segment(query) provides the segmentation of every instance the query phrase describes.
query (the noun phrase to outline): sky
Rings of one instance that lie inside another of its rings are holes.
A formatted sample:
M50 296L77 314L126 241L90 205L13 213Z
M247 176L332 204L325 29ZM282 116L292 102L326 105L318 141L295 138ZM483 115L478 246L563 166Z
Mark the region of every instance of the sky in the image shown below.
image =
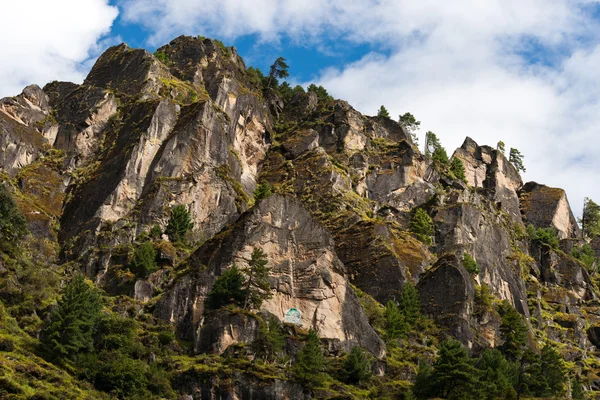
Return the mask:
M421 143L426 130L435 132L450 154L468 136L480 144L494 145L501 140L522 152L527 170L522 179L565 189L576 215L580 214L584 196L600 201L600 1L582 0L365 0L55 0L21 0L3 3L0 15L0 97L19 94L25 85L35 83L41 86L52 80L82 81L99 55L108 47L122 42L152 51L181 34L213 37L236 47L247 63L265 71L278 56L285 57L290 67L290 84L322 84L334 97L346 100L362 113L373 115L384 104L393 118L410 111L421 123Z

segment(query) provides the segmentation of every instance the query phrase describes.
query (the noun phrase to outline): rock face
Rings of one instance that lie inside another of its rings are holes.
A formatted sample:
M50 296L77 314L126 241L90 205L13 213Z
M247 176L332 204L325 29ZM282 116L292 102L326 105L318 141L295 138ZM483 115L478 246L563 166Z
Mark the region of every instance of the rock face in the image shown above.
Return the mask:
M554 228L557 232L559 239L572 238L577 238L581 237L580 229L572 212L564 190L563 189L553 188L533 182L529 182L523 186L520 192L521 202L521 207L524 219L529 223L537 227L547 228L550 227Z
M271 285L274 290L272 297L263 303L261 310L271 313L283 321L287 310L294 307L302 313L301 328L317 330L321 338L340 340L347 349L358 343L377 357L385 356L385 346L371 327L353 291L344 276L344 266L336 255L332 238L295 199L289 197L271 196L242 218L231 228L198 250L191 260L192 274L182 278L167 292L157 307L157 315L168 321L186 321L179 327L183 337L194 340L196 352L205 349L202 340L204 329L214 329L202 319L205 299L215 279L233 264L244 266L254 248L260 248L266 253L271 270ZM216 348L221 349L226 346L220 343ZM252 336L251 334L241 334L237 337ZM193 291L188 290L192 282Z
M408 282L416 284L423 310L441 329L438 339L452 335L476 354L501 343L499 303L508 303L521 313L527 323L533 348L548 340L560 342L562 354L599 388L594 366L600 345L600 314L596 269L573 257L585 243L564 191L532 182L525 184L502 152L468 138L452 155L465 165L466 182L456 179L448 166L420 153L405 128L389 118L364 116L345 101L331 99L322 89L308 92L283 86L276 91L245 65L235 49L214 40L181 36L151 53L122 44L108 49L97 61L82 85L53 81L42 88L28 85L19 96L0 99L0 179L14 196L27 221L32 248L39 250L38 262L69 271L80 268L110 295L120 295L146 318L171 324L181 342L172 346L193 359L243 358L247 368L253 360L252 346L270 315L284 323L287 310L294 308L302 314L298 326L283 325L289 336L285 355L293 361L307 330L317 330L327 357L338 357L358 344L378 358L374 369L383 380L395 367L377 333L383 331L381 304L398 300ZM281 367L260 376L244 368L221 370L188 365L173 376L183 399L259 398L272 399L310 399L310 395ZM245 268L254 248L262 249L268 258L272 296L256 311L233 307L208 311L204 303L217 278L234 264ZM194 226L180 243L166 233L173 207L181 204L189 214ZM134 254L146 242L155 249L156 271L149 274L134 272ZM554 229L561 240L558 249L531 239L525 226ZM433 223L431 242L412 232L416 208L426 211ZM256 204L254 194L259 182L272 193ZM473 257L477 270L465 270L465 255ZM393 379L414 380L413 367ZM600 258L600 238L588 243ZM2 257L0 279L8 270ZM190 349L178 348L189 341Z
M470 320L473 313L474 289L473 280L469 273L461 266L457 257L451 254L440 258L432 268L423 275L418 286L422 306L426 314L436 319L438 323L447 328L449 333L470 348L473 344L474 335Z

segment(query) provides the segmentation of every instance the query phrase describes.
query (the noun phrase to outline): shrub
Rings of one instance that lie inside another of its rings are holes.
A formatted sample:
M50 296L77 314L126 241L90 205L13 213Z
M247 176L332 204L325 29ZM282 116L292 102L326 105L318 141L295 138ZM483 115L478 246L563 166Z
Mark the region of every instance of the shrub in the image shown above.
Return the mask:
M417 208L414 212L410 222L410 231L416 235L416 237L424 243L430 245L432 242L432 237L435 231L434 228L433 221L426 211L421 208Z
M254 195L254 199L255 203L257 203L266 198L272 194L271 188L268 182L264 180L260 182L260 183L256 188L253 195Z
M4 185L5 184L0 184L0 245L4 246L12 247L16 241L28 233L26 220L25 219L18 209L11 195Z
M466 183L466 177L465 168L463 163L459 158L455 157L454 157L451 162L450 167L450 171L454 176L455 178L460 180Z
M171 215L166 229L166 233L172 242L178 242L183 240L185 235L194 225L190 214L184 205L178 205L172 208Z
M480 272L478 265L475 260L470 254L466 253L465 252L463 258L462 263L464 268L471 274L479 274Z
M207 303L208 307L215 310L229 304L233 304L242 305L246 297L246 292L243 288L244 280L244 276L234 263L231 268L218 277L207 297Z
M155 249L151 242L144 242L136 249L130 262L130 269L139 277L145 278L157 270L158 268L156 261L157 254Z
M154 57L167 66L170 64L170 60L167 54L162 51L158 51L158 50L154 53Z
M581 261L586 267L590 268L599 260L596 256L595 252L589 244L585 243L582 246L576 247L572 250L571 255L575 258Z
M253 347L259 356L261 356L267 359L272 359L284 350L285 342L285 338L286 336L282 330L279 321L274 317L270 317L267 322L262 322L260 325L259 334L252 344Z
M161 228L159 224L154 224L150 230L149 234L150 238L154 240L158 240L161 239L163 233Z
M559 247L559 242L556 231L552 228L536 228L530 224L527 228L527 232L531 240L540 242L545 244L555 249Z
M13 351L15 347L13 342L11 339L7 338L4 338L0 339L0 351L5 352L11 352Z

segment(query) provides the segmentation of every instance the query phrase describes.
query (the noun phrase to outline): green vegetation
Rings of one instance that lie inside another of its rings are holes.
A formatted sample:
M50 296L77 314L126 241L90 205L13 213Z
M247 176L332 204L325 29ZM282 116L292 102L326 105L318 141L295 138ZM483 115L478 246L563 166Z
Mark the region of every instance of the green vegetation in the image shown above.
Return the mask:
M267 84L267 88L272 88L272 84L277 82L278 79L283 79L289 76L289 72L288 71L289 67L285 61L285 58L279 56L275 61L270 67L270 71L268 80Z
M377 116L379 117L386 118L390 118L390 115L388 111L383 104L378 111Z
M500 308L500 312L502 320L500 327L500 332L503 343L499 348L506 357L511 361L515 361L521 358L526 347L527 341L527 327L524 322L522 316L511 305L504 301Z
M97 290L86 283L84 276L80 274L75 276L62 292L61 297L51 313L47 323L43 328L40 335L44 351L48 353L49 359L54 360L62 364L68 364L74 361L79 354L93 351L93 338L94 328L99 318L102 305L101 297Z
M145 242L138 246L133 255L130 262L130 268L133 273L140 277L145 278L147 277L158 269L156 258L157 254L152 243L150 242Z
M310 84L307 89L307 92L311 92L316 93L317 97L319 100L319 102L326 102L333 101L333 97L330 96L326 89L322 86L318 86L314 84Z
M243 288L243 284L245 279L242 273L235 264L230 268L218 277L207 297L207 303L208 307L215 310L229 304L242 305L246 298L246 292Z
M254 202L257 203L266 198L272 194L271 186L269 184L266 180L262 180L256 188L253 195L254 199Z
M467 183L466 176L465 168L463 162L458 157L454 157L451 162L450 165L450 171L453 177Z
M505 150L505 143L503 141L499 141L497 144L497 150L503 154L504 154Z
M358 384L368 380L372 376L371 365L368 357L360 347L356 346L352 348L351 352L343 362L342 371L342 376L345 381L352 384Z
M594 238L600 236L600 206L591 199L586 197L584 200L584 205L583 210L582 217L579 221L581 225L584 236L588 238Z
M519 150L515 148L511 148L510 150L509 157L509 162L514 166L517 171L526 172L526 170L523 164L523 160L524 156L521 154Z
M479 267L475 260L470 254L465 252L463 258L462 263L464 268L471 274L479 274L480 272Z
M274 317L270 317L266 322L262 321L260 327L257 339L256 338L252 344L252 346L258 356L266 360L275 360L284 350L286 336L278 320Z
M245 271L247 276L245 290L244 310L251 306L252 308L259 309L263 301L268 299L272 296L269 275L270 269L268 266L268 262L267 257L263 250L259 248L255 248L251 254L251 258Z
M527 233L532 241L535 241L543 243L553 248L557 249L559 246L559 242L556 231L552 228L537 228L530 224L527 227Z
M162 51L157 50L154 54L154 57L167 66L169 66L171 62L171 61L166 53Z
M410 230L419 240L428 245L432 245L432 237L435 232L435 228L433 222L431 218L424 209L420 208L416 208L412 216L410 223Z
M0 250L9 251L12 247L13 249L16 242L28 233L26 221L24 217L18 209L11 195L4 184L0 184Z
M325 377L323 373L324 363L324 357L321 349L319 337L315 331L310 330L304 345L298 354L297 359L293 367L293 375L296 380L309 388L313 388L321 386L324 382Z
M424 153L438 163L444 165L448 164L449 159L445 149L441 145L441 143L435 133L429 131L426 133L425 140Z
M159 224L156 224L152 226L149 233L149 237L154 240L160 240L162 236L163 233L161 228Z
M592 272L594 264L598 265L599 263L598 257L596 257L596 253L588 243L585 243L580 246L573 248L571 255L575 258L579 260Z
M171 215L166 229L166 233L172 242L180 242L184 240L185 235L194 225L190 214L187 209L184 205L178 205L173 207L171 211Z
M383 314L385 338L389 344L394 345L396 340L405 337L412 329L416 327L417 323L421 317L421 307L417 289L411 282L407 282L403 287L398 303L391 300L387 303Z
M408 112L399 116L399 120L398 122L401 126L405 128L410 135L413 142L418 147L418 138L416 133L420 128L421 122L416 120L416 118L410 113Z

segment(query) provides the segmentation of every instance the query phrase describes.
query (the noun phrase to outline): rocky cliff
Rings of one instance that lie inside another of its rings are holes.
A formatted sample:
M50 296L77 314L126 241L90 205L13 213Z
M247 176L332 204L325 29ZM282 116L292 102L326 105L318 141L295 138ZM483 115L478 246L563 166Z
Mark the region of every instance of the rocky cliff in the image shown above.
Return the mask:
M110 48L99 58L82 85L55 81L43 87L29 86L19 95L0 100L0 172L27 221L30 233L26 239L40 264L59 272L62 280L80 270L107 294L114 309L145 322L170 325L178 344L160 365L169 364L174 397L189 399L293 399L331 396L341 392L349 398L383 398L408 387L415 377L418 358L435 358L430 344L450 335L475 355L501 345L501 318L494 305L508 304L524 317L533 349L549 341L558 345L574 376L591 392L600 388L598 349L600 345L600 316L596 264L586 266L570 254L585 243L564 191L533 182L525 183L502 152L468 138L452 155L465 166L465 180L458 179L446 166L421 153L405 128L388 118L364 116L346 102L299 89L285 95L256 80L236 51L214 40L181 36L154 53L121 45ZM305 388L287 372L307 331L317 331L325 354L335 361L358 345L369 353L382 388L368 395L338 383L316 391ZM264 250L269 267L270 294L258 309L209 310L205 303L218 278L234 266L247 267L254 249ZM399 367L394 358L398 348L387 349L381 319L384 303L401 299L406 285L416 285L423 314L435 327L405 341L406 363ZM248 350L259 337L266 320L273 318L287 330L287 365L247 367L257 360ZM136 274L131 266L137 249L148 241L156 251L156 269L145 275ZM179 241L168 233L174 206L184 206L193 228ZM413 232L415 210L423 209L431 220L433 231L427 241ZM556 233L558 247L533 238L529 231L544 228ZM290 325L285 313L295 308L302 317ZM48 312L47 304L29 311L43 318ZM21 280L3 267L1 280ZM467 269L466 258L475 260L477 269ZM258 196L260 186L272 195ZM28 333L35 339L40 326Z

